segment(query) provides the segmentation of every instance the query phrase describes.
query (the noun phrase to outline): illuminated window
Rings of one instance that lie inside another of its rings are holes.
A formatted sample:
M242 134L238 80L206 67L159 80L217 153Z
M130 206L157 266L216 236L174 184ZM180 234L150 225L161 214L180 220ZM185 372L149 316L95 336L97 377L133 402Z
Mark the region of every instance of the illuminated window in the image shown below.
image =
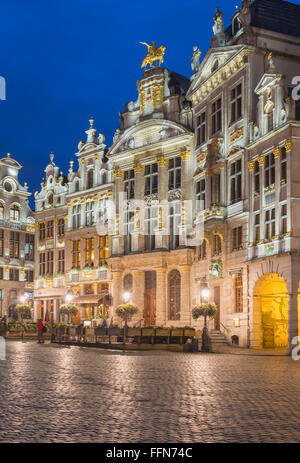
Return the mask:
M94 265L94 238L89 238L85 240L85 265L88 267L93 267Z
M53 275L53 263L54 265L53 256L53 251L49 251L48 253L47 251L47 274L52 275Z
M73 206L72 213L72 217L73 229L78 229L81 225L81 206L78 204L77 204Z
M181 222L181 202L179 201L175 201L177 202L170 203L169 210L169 232L170 230L169 245L170 249L176 249L179 245L180 226Z
M53 238L54 234L53 220L47 222L47 238Z
M25 237L25 260L34 260L34 235L28 234L26 234Z
M239 250L243 247L243 243L242 230L243 232L242 226L241 226L234 228L232 231L232 251Z
M108 235L104 235L106 236L99 236L99 266L102 266L107 265L107 260L109 256L109 248Z
M64 250L60 250L58 254L58 273L64 273L65 271L65 252Z
M46 234L45 223L43 222L39 224L39 238L40 240L44 240L46 238Z
M230 165L230 184L231 188L230 195L231 203L235 203L241 200L242 198L242 163L241 159L240 159Z
M221 98L220 98L212 104L212 110L211 114L212 122L212 135L213 135L222 129L222 107Z
M145 168L145 195L149 195L154 194L158 192L158 167L157 163L152 163L154 164L148 165Z
M286 234L287 232L287 204L283 204L281 207L281 232L282 234Z
M76 268L80 269L81 255L81 242L80 240L76 240L72 242L72 268Z
M94 222L94 202L92 201L90 201L86 203L86 208L85 212L86 216L86 226L92 226Z
M144 219L145 223L145 249L149 251L154 249L155 247L155 230L157 226L157 215L158 211L157 207L152 206L150 207L146 207L144 210L145 215Z
M10 268L9 271L9 280L14 281L19 281L19 269L14 268Z
M20 210L18 206L17 205L13 205L10 209L10 220L15 221L20 221Z
M201 211L205 209L205 205L206 189L206 184L205 179L202 179L196 183L196 188L197 212Z
M19 258L20 241L20 237L18 232L10 232L10 257L13 258Z
M128 199L132 199L134 198L135 182L135 173L133 169L132 169L124 172L124 191L126 192L127 198Z
M170 159L169 162L168 170L169 184L169 190L171 190L181 188L181 157L175 157L177 158Z
M40 266L39 270L39 274L42 276L46 274L46 253L41 253L40 256L40 263L39 261Z
M196 122L197 120L196 133L196 147L197 147L202 144L205 143L206 139L206 113L204 112L198 116Z
M275 234L275 208L273 208L266 211L265 212L265 239L269 241L271 241Z
M180 316L181 300L180 302L181 294L181 278L180 273L176 270L174 270L170 273L169 278L169 320L180 320Z
M30 283L34 281L34 272L31 270L25 270L25 281Z
M235 88L231 90L231 123L235 122L242 117L242 85L240 84L235 87Z
M242 273L237 273L233 275L234 281L234 288L235 306L235 312L243 312L243 290Z

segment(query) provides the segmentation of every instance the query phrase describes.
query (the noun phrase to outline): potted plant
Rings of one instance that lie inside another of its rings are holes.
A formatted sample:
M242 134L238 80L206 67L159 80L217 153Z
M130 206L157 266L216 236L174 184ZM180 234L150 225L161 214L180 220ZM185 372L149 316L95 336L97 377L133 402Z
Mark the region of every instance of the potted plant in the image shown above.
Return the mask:
M207 328L207 318L214 319L217 313L217 308L215 304L213 303L202 303L197 305L192 309L192 315L194 319L199 319L200 316L204 317L204 327L202 333L202 351L206 352L210 352L211 350L211 344Z
M134 315L138 312L138 308L131 303L128 303L130 302L119 305L116 310L116 315L124 321L124 332L123 341L125 347L125 345L127 334L127 323L132 317Z

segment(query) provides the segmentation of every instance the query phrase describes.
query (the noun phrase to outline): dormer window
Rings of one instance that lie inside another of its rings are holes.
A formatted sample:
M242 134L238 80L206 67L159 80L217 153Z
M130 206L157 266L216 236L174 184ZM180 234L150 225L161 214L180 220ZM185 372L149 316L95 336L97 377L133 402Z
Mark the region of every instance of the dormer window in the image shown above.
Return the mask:
M233 18L232 25L232 34L235 35L241 28L242 27L237 15Z
M20 221L20 210L18 206L17 205L13 205L10 209L10 220L15 221Z
M88 172L87 179L87 189L89 189L93 188L94 184L94 179L93 170L89 170Z
M48 199L48 204L49 206L53 206L53 194L54 193L50 192L47 199Z

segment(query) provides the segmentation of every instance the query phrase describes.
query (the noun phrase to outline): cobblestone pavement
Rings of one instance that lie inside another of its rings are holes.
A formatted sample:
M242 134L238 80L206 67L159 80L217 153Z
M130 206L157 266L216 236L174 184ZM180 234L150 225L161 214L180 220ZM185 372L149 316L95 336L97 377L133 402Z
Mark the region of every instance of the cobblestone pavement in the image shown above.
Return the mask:
M41 346L33 342L7 341L7 361L0 361L0 442L128 442L132 443L147 442L155 443L206 442L300 442L300 363L285 357L259 357L243 355L153 352L134 352L126 353L107 351L93 348L63 347L47 344Z

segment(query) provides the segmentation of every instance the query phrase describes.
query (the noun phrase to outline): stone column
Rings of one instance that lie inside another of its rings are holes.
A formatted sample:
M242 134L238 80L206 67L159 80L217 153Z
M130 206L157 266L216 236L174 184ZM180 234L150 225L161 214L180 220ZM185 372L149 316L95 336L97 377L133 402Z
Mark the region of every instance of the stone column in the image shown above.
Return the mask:
M249 193L250 191L249 199L249 208L250 214L249 213L248 243L248 258L252 258L253 256L253 249L255 237L254 236L254 216L253 212L254 206L254 180L253 176L254 170L254 161L249 161L248 163L249 181Z
M133 284L132 303L137 306L138 310L139 310L138 314L134 316L134 318L137 322L141 320L143 318L144 314L144 303L145 281L145 275L144 271L138 270L134 270L132 271L133 277Z
M167 290L168 292L167 285L167 268L157 268L156 271L156 325L161 326L165 326L167 319Z
M156 159L158 166L158 198L161 205L158 211L158 226L155 232L155 249L168 249L169 245L168 244L169 236L167 228L168 212L167 208L168 194L167 196L168 188L168 172L166 159L161 155Z
M190 202L192 195L192 187L191 176L189 171L190 163L190 150L185 150L181 152L182 168L182 183L181 187L182 197L182 209L180 237L179 242L180 246L185 246L187 243L187 234L189 229L191 229L192 217L192 207Z
M181 278L181 313L180 317L181 325L186 326L184 325L190 326L192 321L191 318L190 295L191 295L190 282L190 277L191 267L187 265L179 267Z
M36 300L34 302L34 321L36 322L38 319L38 312L39 302L40 301Z
M124 241L121 229L120 228L120 212L119 195L122 191L122 178L123 172L119 169L115 169L113 172L115 180L115 217L112 217L112 222L113 220L112 226L114 233L112 237L112 255L116 255L123 254L124 250ZM121 219L121 224L123 221Z
M264 210L263 203L264 181L264 169L265 159L264 155L260 155L258 158L259 165L260 169L260 218L260 239L259 243L258 248L259 257L264 256L265 249L264 246L265 231L264 230Z
M280 169L280 158L281 150L279 146L278 146L273 149L273 152L275 160L275 187L276 185L275 194L275 215L277 218L275 225L275 234L277 239L279 238L280 232L280 220L278 219L280 216L280 208L279 204L280 198L280 178L281 174Z
M123 302L123 292L122 277L122 273L117 271L113 271L112 274L112 282L111 286L112 296L112 304L110 309L112 317L113 315L114 317L114 309Z

